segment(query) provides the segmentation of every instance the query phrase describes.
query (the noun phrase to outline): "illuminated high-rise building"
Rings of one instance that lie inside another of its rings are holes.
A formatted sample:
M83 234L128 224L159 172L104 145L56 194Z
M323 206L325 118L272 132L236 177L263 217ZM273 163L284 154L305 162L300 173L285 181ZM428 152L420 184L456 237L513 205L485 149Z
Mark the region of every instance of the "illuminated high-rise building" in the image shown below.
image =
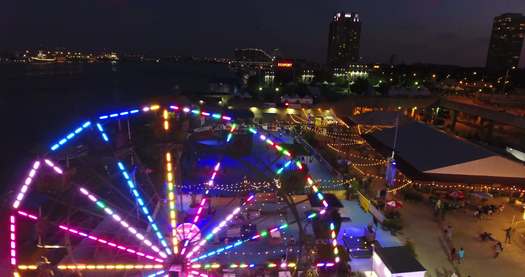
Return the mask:
M488 71L493 72L502 72L519 66L520 56L525 35L525 15L514 13L508 13L495 17L488 52L486 66Z
M327 62L330 67L345 67L351 64L359 62L359 51L360 45L361 23L358 13L353 13L337 12L330 24L329 30L328 47L328 53Z

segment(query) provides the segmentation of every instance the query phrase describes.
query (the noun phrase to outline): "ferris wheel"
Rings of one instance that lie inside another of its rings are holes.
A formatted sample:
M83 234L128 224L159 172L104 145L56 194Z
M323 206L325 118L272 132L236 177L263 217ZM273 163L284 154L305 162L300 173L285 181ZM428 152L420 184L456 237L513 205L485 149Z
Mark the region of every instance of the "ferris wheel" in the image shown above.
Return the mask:
M261 130L253 123L235 119L223 111L206 110L201 106L192 106L152 104L96 116L80 124L51 144L48 151L35 159L12 198L9 219L9 259L13 276L85 276L218 276L228 272L251 277L258 270L297 270L301 265L303 246L295 242L294 236L308 222L329 218L330 206L314 180L305 170L305 165L268 132ZM309 209L302 214L289 213L290 202L295 206L293 195L280 195L278 176L293 170L303 171L305 188L320 204L319 209ZM331 250L331 257L316 257L310 265L323 269L336 268L341 261L336 223L328 221L326 231L327 242ZM254 174L271 184L241 191L221 191L219 180ZM245 142L235 143L242 135L257 145L257 151L246 158L228 154L246 146Z

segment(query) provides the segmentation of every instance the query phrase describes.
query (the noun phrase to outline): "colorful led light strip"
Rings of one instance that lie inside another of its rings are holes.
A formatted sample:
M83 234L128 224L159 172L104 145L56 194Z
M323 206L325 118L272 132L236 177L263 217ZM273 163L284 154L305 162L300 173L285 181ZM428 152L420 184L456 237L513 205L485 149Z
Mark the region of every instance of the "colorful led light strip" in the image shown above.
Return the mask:
M335 266L335 263L329 262L325 263L318 263L317 262L316 267L331 267Z
M209 194L210 190L210 189L213 185L214 180L220 167L221 162L219 162L214 166L212 174L209 180L206 185L206 189L204 194L199 204L199 206L196 214L192 220L193 224L197 224L197 223L201 217L202 212L205 208L205 204L207 203L207 195ZM187 240L184 245L181 251L181 255L185 255L183 254L186 253L187 246L188 246L190 241L188 240Z
M296 263L288 263L284 262L280 264L279 265L279 266L281 269L294 268L297 266ZM276 268L278 265L275 263L270 263L266 266L269 268Z
M61 175L63 174L63 170L59 167L55 165L55 163L48 159L44 159L45 164L49 167L53 169L56 173Z
M241 210L242 207L254 199L255 197L254 195L250 195L243 204L235 209L224 219L205 236L203 240L202 238L199 243L190 251L186 257L187 258L189 258L204 245L210 240L212 239L215 234L216 234L224 228L228 222L232 220ZM181 252L181 255L185 254Z
M10 215L10 225L9 229L10 235L10 264L15 267L16 267L17 262L16 253L17 249L16 248L16 220L14 215Z
M170 130L169 129L169 115L168 110L165 109L163 112L163 129L166 131Z
M222 266L218 263L215 263L199 264L192 263L190 267L193 269L217 269L221 267Z
M211 177L209 181L205 184L206 188L203 198L202 198L196 215L193 220L193 224L197 224L201 214L204 209L205 204L207 200L206 197L209 193L210 192L210 188L214 185L214 181L218 171L220 167L220 162L218 162L215 166ZM233 136L233 133L236 129L237 124L232 124L226 139L227 144L230 141ZM186 251L186 249L189 244L190 240L187 240L184 245L182 251L181 250L182 256Z
M125 167L123 163L120 160L117 164L120 171L132 193L131 193L140 207L141 212L147 219L156 236L161 243L164 248L166 253L170 254L171 256L172 252L169 247L153 218L150 213L150 212L136 186L132 180Z
M185 113L191 113L195 115L210 117L218 120L221 119L227 121L231 121L232 119L231 117L224 115L216 113L210 114L212 113L205 112L198 109L192 109L188 107L184 107L180 108L179 106L174 105L170 105L170 107L169 108L176 111L180 111L181 110Z
M335 257L335 263L339 263L340 259L339 255L339 251L337 247L337 236L335 230L335 225L332 221L330 224L330 233L332 242L333 252L333 253Z
M91 123L90 121L86 121L86 122L72 132L67 135L61 139L56 143L52 145L50 149L53 151L57 150L59 148L64 145L69 141L79 134L91 125Z
M207 202L207 198L206 198L210 191L210 189L213 185L214 184L214 180L220 168L221 163L219 162L214 166L212 174L207 184L207 188L202 198L200 203L196 214L192 220L193 224L197 224L198 220L199 220L203 210L204 210L206 202Z
M201 260L221 253L232 248L238 247L239 246L249 241L257 239L266 237L271 233L273 233L277 231L286 229L290 226L287 224L282 224L282 225L270 229L264 230L248 239L240 240L236 241L236 242L226 246L209 252L191 260L192 263Z
M176 229L177 225L176 214L176 202L174 188L174 177L172 161L172 157L170 152L167 152L165 156L166 164L166 177L168 197L168 208L169 212L170 224L172 231L172 240L173 252L178 255L179 250L177 233Z
M293 156L292 155L289 151L273 141L266 136L262 134L261 134L258 136L260 140L265 142L269 145L275 147L276 150L280 153L285 155L289 157ZM257 135L259 132L254 128L248 128L249 132L250 132L255 135Z
M140 112L140 110L138 109L132 109L127 111L112 113L108 114L99 116L99 118L100 120L113 119L113 118L129 116Z
M160 264L121 264L107 265L109 264L103 265L91 265L76 264L72 265L58 265L57 268L62 270L66 269L67 270L133 270L154 269L162 269L164 265Z
M37 160L33 164L33 165L24 182L24 184L21 188L12 206L12 207L16 209L20 206L21 202L25 196L25 195L28 190L30 185L35 177L36 173L40 166L41 162Z
M129 248L117 243L100 238L90 234L85 233L81 231L78 231L78 228L72 228L62 224L58 224L58 228L62 230L94 241L108 246L109 247L115 248L147 259L162 263L164 262L164 260L142 252ZM22 211L18 211L18 214L36 221L39 218L36 216Z
M230 142L233 136L233 133L236 129L237 125L235 123L233 124L232 124L229 132L227 136L226 141L227 143Z
M141 257L158 262L163 263L164 261L163 259L157 258L151 255L149 255L139 251L137 251L128 247L123 246L107 240L99 238L95 236L88 234L82 232L72 228L70 228L64 225L59 225L58 227L62 230L75 234L106 245L110 247L118 249L135 255Z
M97 130L98 130L102 138L105 142L109 142L109 139L104 129L100 123L96 123Z
M192 270L189 275L189 277L208 277L208 275L195 270Z
M146 276L148 277L152 277L159 276L165 273L165 272L166 271L163 270L159 271L149 275Z
M324 208L320 212L320 214L324 214L329 206L323 195L310 176L307 176L306 179L307 183L312 189L314 193L319 200L322 204ZM335 257L335 263L338 263L340 260L339 253L337 247L337 240L335 230L335 226L332 221L330 224L331 231L330 229L330 235L332 239L333 252ZM280 153L285 151L291 156L290 152L276 144L270 140L269 142L267 137L261 134L259 137L262 141L266 141L269 144L275 147ZM292 161L288 161L284 166L278 169L276 173L281 174L285 168L289 166ZM254 128L249 128L249 131L255 135L259 132ZM300 161L296 161L297 167L302 170L303 167ZM308 216L308 220L314 218L316 215L315 213Z
M56 266L60 270L84 270L88 271L90 270L94 271L103 270L133 270L156 269L162 269L164 265L160 264L64 264ZM18 268L20 270L36 270L38 267L38 265L19 265Z
M33 165L24 182L24 184L21 188L12 206L13 208L17 209L20 205L28 190L30 185L34 179L36 175L41 164L41 162L37 160L33 164ZM45 159L44 161L47 166L54 170L55 173L59 174L63 174L63 170L50 160L49 159Z
M110 208L109 208L107 204L100 200L84 188L80 187L80 191L83 195L87 196L89 200L96 204L97 207L101 209L107 214L111 216L113 220L114 220L124 227L140 241L149 247L155 252L159 254L162 258L166 258L168 256L156 246L142 234L137 231L137 229L131 226L125 221L116 213Z

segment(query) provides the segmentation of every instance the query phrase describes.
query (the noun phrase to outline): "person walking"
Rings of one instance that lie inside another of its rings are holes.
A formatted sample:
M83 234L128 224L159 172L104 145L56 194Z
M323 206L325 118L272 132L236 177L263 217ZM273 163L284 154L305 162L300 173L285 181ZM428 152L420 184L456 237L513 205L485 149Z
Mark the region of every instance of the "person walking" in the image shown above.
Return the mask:
M461 263L464 259L465 252L463 248L461 247L459 251L458 252L458 263L461 264Z
M447 230L446 233L447 238L449 241L450 243L452 240L453 229L451 225L447 225L449 226L445 229Z
M512 228L513 227L510 227L504 230L505 232L505 243L507 243L511 244Z
M501 242L497 242L495 246L495 254L494 258L497 258L503 250L503 248Z
M450 251L449 260L453 262L451 263L454 263L457 257L457 253L456 248L452 248Z

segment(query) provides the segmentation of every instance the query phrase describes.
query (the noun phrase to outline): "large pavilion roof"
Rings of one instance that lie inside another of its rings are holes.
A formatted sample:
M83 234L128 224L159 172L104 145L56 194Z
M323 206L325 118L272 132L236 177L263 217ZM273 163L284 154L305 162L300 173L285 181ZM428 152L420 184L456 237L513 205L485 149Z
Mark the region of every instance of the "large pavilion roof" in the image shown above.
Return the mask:
M465 140L448 135L444 132L422 123L412 122L399 126L396 150L396 160L401 162L400 168L410 175L428 180L473 183L502 183L525 184L525 165L518 162L513 161ZM374 132L366 136L367 140L376 148L386 155L391 153L394 140L395 128L389 128Z

